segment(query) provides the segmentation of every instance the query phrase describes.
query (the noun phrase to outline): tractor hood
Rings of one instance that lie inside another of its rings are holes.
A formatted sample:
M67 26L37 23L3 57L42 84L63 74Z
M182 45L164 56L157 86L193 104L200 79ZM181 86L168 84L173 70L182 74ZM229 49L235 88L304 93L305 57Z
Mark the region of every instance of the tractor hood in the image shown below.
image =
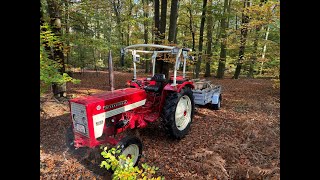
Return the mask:
M146 101L146 91L136 88L124 88L126 89L121 89L83 97L72 99L70 101L71 117L75 128L75 132L79 133L84 136L97 138L101 136L103 132L105 121L106 119L125 112L139 107L144 105Z
M123 112L127 111L140 106L144 105L146 101L146 92L143 90L135 88L123 88L125 89L120 89L92 95L90 96L86 96L70 100L71 105L73 103L81 104L85 106L86 106L87 114L91 114L92 116L109 111L113 111L117 110ZM107 118L115 115L117 114L111 114L106 117Z

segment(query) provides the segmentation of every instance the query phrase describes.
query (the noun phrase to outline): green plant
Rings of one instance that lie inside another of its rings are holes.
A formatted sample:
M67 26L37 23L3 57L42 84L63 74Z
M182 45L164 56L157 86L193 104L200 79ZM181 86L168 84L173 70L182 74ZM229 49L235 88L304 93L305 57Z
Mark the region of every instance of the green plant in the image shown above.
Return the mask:
M57 62L49 58L49 53L47 49L46 51L46 45L48 49L49 48L64 48L60 46L59 47L60 42L58 38L52 33L48 24L44 24L46 25L40 26L40 81L40 92L41 94L45 92L52 83L62 84L66 82L78 83L81 81L79 80L71 78L67 73L60 74L59 69L61 65Z
M105 159L105 160L101 162L100 166L101 168L105 168L108 170L112 170L113 174L112 179L115 180L164 180L164 177L154 177L156 173L156 171L160 169L159 168L154 166L149 166L148 164L144 163L142 164L140 169L138 166L133 166L132 158L126 157L124 155L120 154L121 152L122 151L118 148L120 147L108 149L107 147L104 147L102 151L101 154Z

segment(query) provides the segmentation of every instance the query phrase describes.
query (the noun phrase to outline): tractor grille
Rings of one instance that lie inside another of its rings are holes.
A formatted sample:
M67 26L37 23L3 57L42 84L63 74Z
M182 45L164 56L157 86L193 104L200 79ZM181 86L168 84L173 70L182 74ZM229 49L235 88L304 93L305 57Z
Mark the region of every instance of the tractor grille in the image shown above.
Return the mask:
M86 108L84 105L71 102L71 114L73 122L74 127L74 131L84 135L88 137L89 137L88 124L86 109Z

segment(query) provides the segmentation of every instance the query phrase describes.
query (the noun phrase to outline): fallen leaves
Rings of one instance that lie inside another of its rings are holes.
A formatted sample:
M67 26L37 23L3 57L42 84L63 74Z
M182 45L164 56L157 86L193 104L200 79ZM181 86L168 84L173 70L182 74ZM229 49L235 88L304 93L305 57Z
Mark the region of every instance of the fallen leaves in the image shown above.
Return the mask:
M170 139L158 121L138 131L143 144L143 156L140 161L159 167L159 175L169 179L252 179L266 177L273 179L279 179L280 155L280 123L279 119L280 109L279 90L272 87L272 81L265 79L241 79L235 80L228 78L224 79L208 79L217 84L222 85L223 97L221 110L216 111L204 106L198 107L190 131L186 137L179 141ZM40 179L103 179L110 178L110 174L103 172L97 164L90 164L69 153L65 144L65 129L72 124L68 113L66 115L67 103L59 103L49 101L42 105L43 110L47 115L41 115L40 128L40 142L41 146L40 159ZM75 73L74 77L82 80L80 84L67 84L67 92L77 97L92 93L101 92L109 89L107 72L101 72L97 75L94 71L81 74ZM132 78L132 73L115 72L115 85L116 89L125 87L126 81Z

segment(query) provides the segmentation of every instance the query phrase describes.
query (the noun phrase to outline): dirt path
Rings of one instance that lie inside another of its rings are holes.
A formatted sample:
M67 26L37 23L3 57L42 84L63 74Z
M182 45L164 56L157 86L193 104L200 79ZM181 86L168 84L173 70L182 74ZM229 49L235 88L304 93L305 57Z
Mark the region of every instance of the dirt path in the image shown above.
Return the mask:
M245 79L233 80L228 78L223 80L211 79L213 83L223 85L223 98L221 110L215 111L205 107L198 107L194 119L190 133L183 139L179 141L169 139L160 125L156 123L140 130L140 135L144 146L141 161L160 167L159 174L168 179L255 179L265 177L269 179L279 179L280 169L280 99L279 90L272 88L273 82L268 79ZM69 118L69 110L67 102L59 103L55 101L48 101L42 105L45 113L40 113L40 150L40 179L109 179L111 175L107 173L96 164L84 161L69 152L65 144L66 128L71 125ZM88 72L82 75L75 74L75 78L82 79L82 83L77 85L68 84L68 93L77 96L100 92L109 88L107 84L108 80L106 72L99 72L98 78L94 72ZM116 88L124 88L126 80L131 79L131 73L125 73L115 72Z

